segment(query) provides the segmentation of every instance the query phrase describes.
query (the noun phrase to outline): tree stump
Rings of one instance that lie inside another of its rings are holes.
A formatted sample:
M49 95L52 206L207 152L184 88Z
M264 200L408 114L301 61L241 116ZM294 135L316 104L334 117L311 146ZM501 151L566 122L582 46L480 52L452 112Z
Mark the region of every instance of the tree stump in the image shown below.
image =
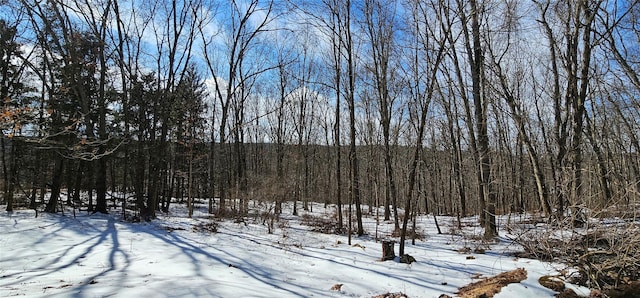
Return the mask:
M395 259L396 255L395 256L394 246L395 242L393 241L383 241L382 244L382 261L393 260Z

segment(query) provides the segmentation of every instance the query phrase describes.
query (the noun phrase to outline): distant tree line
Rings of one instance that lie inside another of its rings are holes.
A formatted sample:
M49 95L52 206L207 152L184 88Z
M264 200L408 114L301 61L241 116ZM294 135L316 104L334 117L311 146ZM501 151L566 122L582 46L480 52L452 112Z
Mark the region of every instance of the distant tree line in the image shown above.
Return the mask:
M80 202L81 192L89 192L89 210L107 213L111 204L122 204L148 220L169 209L171 198L208 200L210 213L247 213L251 199L272 202L279 213L283 202L294 201L294 212L313 201L337 204L339 228L363 235L362 218L367 206L384 206L384 216L405 233L410 219L420 211L462 216L479 215L489 239L497 234L495 215L510 212L538 212L554 220L581 209L637 204L640 193L640 4L634 1L598 0L551 1L373 0L281 0L212 1L208 0L139 1L89 0L58 1L0 0L1 159L3 200L10 211L18 200L54 213L62 203ZM342 219L346 207L355 220ZM60 202L61 191L68 193L68 202Z

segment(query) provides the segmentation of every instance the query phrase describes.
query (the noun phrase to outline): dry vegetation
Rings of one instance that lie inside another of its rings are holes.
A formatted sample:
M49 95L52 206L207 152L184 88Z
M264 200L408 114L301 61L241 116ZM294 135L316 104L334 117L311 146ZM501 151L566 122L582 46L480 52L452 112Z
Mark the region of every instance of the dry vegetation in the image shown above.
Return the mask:
M341 234L346 232L346 227L340 228L338 223L337 216L335 214L329 218L326 217L313 215L306 213L301 216L301 224L311 227L311 231L326 234Z
M620 290L627 287L640 279L640 223L636 217L630 217L628 209L621 213L616 213L611 210L607 210L603 213L590 216L582 227L576 227L570 224L575 220L570 218L561 224L534 223L521 225L516 241L522 245L525 251L520 256L561 262L571 267L565 277L568 281L594 289L606 291Z
M405 294L400 292L396 293L387 293L379 295L374 296L371 298L407 298L409 297Z

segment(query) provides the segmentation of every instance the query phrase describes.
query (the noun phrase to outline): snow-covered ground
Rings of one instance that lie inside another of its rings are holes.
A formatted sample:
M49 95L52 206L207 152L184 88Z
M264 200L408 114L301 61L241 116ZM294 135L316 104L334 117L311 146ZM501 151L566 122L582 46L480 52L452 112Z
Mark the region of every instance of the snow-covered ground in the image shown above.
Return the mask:
M175 204L170 214L160 214L159 219L149 223L130 223L121 221L119 216L81 213L75 218L69 214L47 214L24 210L0 214L0 297L17 296L44 297L265 297L370 297L386 293L403 293L410 297L437 297L443 294L454 296L458 288L483 277L487 277L518 268L525 268L529 275L523 282L505 287L496 297L553 297L554 292L537 283L540 276L557 274L562 265L515 257L510 253L519 248L503 237L500 243L485 246L470 239L470 235L481 233L472 218L465 219L468 224L464 231L454 231L454 218L439 217L444 234L437 235L432 215L418 218L418 228L426 237L412 245L408 242L405 250L418 261L410 265L393 261L381 262L381 243L375 241L376 222L373 216L365 217L365 229L369 235L353 239L349 246L347 236L314 233L295 216L284 216L271 234L259 218L242 221L212 219L201 210L195 212L192 220L187 217L183 206ZM335 211L318 204L314 206L314 216L331 216ZM386 237L393 227L392 223L380 222L378 237ZM213 223L217 224L217 232L213 233L207 227ZM343 284L340 291L330 290L334 284ZM486 253L474 253L474 248L486 248ZM471 251L460 252L467 246Z

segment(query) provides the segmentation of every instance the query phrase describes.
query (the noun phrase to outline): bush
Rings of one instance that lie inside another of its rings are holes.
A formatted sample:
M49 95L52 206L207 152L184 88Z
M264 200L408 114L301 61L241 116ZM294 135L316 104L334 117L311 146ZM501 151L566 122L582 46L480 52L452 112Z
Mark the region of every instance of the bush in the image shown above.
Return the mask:
M565 263L577 271L578 275L571 276L571 282L592 288L601 289L611 289L623 285L629 284L640 279L640 226L638 222L614 222L608 220L583 228L541 226L528 230L522 230L515 240L524 247L524 252L518 256Z
M301 223L310 227L312 231L327 234L342 234L343 231L338 227L338 222L333 220L322 217L309 214L303 214L301 217Z

